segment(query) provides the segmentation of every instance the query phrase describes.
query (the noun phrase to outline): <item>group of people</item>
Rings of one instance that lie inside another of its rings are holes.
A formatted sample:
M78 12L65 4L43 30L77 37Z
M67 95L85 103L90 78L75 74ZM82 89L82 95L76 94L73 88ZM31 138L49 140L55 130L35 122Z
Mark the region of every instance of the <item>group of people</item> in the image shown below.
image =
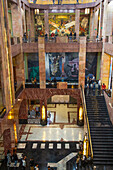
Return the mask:
M13 154L12 155L9 149L7 152L7 167L10 167L11 163L14 163L14 165L12 166L17 167L17 163L19 162L16 150L13 150ZM22 153L22 156L20 160L20 165L21 163L22 170L25 170L26 166L26 155L25 157Z
M19 162L22 170L25 170L27 166L26 161L27 156L26 158L26 156L22 154L21 158L20 159L19 161L16 150L13 151L13 154L11 154L10 150L8 150L7 155L7 167L10 167L11 163L14 163L13 167L14 165L15 169L17 167L17 163ZM35 164L33 159L31 158L29 162L29 164L30 170L39 170L39 168L38 164Z
M94 76L91 78L87 77L87 83L86 88L87 86L87 95L92 92L96 93L94 92L98 90L98 94L101 94L99 95L103 94L103 93L106 88L106 86L104 82L103 85L100 79L98 81L94 79L96 78ZM99 88L96 88L96 84L97 86Z

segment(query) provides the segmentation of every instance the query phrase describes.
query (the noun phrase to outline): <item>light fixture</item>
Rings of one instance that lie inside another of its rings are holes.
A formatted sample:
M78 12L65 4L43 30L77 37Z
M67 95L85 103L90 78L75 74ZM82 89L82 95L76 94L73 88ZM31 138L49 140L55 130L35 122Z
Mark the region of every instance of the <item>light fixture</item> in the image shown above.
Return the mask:
M89 8L85 8L85 14L89 14L90 13L90 9Z
M35 9L35 14L39 15L37 14L39 14L39 9Z
M16 123L14 123L14 130L15 140L16 145L17 143L17 134Z
M45 113L45 107L46 106L42 105L42 120L45 120L45 116L46 118Z
M83 119L83 110L82 106L80 106L79 111L79 121L82 121Z
M88 156L89 148L88 150L89 146L89 143L87 135L87 132L84 137L83 146L83 156L89 157Z
M42 126L47 125L47 113L44 103L43 104L41 110L41 117L40 121L41 125L44 125Z

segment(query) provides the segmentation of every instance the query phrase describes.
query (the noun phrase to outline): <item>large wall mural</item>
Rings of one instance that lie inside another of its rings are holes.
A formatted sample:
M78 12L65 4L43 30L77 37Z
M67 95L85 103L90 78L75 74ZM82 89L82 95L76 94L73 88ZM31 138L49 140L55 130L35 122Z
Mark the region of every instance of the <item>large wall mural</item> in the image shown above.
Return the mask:
M76 31L75 28L75 14L68 14L68 15L61 13L63 14L59 13L59 14L57 13L54 15L49 14L49 31L50 37L53 32L56 36L57 35L61 36L70 35L71 32L73 36ZM36 35L39 36L43 36L45 34L44 19L44 15L36 15L35 18L35 25ZM81 36L86 35L89 33L89 15L80 15L80 26L79 33Z
M50 80L50 76L53 81L54 77L56 80L62 80L62 78L67 81L72 80L74 80L74 82L78 82L79 63L79 58L78 53L46 53L45 59L46 61L45 60L46 66L46 80Z
M33 53L35 54L27 54L28 68L28 79L30 82L32 78L35 79L35 76L38 81L39 79L39 58L37 53Z
M53 31L54 34L61 35L68 35L72 32L73 34L75 31L75 15L69 14L71 15L66 15L60 14L62 15L50 15L49 18L49 23L50 35Z

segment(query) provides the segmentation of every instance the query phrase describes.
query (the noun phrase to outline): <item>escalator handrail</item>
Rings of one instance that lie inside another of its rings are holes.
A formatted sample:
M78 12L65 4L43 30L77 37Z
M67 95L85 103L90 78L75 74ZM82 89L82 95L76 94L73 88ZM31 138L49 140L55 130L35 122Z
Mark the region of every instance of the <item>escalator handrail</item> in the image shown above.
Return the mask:
M93 150L92 145L91 136L89 124L88 115L87 116L86 102L85 98L84 89L82 88L82 84L80 87L81 89L81 93L82 97L81 95L82 100L83 108L86 119L87 124L88 136L89 141L90 145L91 152L91 156L93 159Z

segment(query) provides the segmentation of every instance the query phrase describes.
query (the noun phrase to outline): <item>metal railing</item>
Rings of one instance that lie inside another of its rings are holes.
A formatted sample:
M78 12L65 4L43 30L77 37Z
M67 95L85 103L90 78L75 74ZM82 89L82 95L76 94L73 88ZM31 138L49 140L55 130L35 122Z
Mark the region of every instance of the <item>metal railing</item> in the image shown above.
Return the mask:
M6 113L6 107L4 107L0 113L0 118L3 118Z
M65 36L67 35L63 36L55 36L51 37L51 36L48 37L44 36L40 36L45 38L45 42L57 43L61 42L59 43L67 43L71 42L76 43L74 42L79 42L81 36L77 37L73 36L75 35L71 36ZM38 37L24 37L22 38L23 42L24 43L38 42ZM87 43L88 42L102 42L102 37L101 39L95 38L97 37L92 37L86 36Z
M20 85L20 86L15 93L15 97L17 100L18 95L20 94L23 89L23 85Z
M83 90L82 86L80 86L81 90L81 95L83 107L84 112L86 120L87 125L88 137L89 142L90 146L91 154L92 160L93 158L93 150L92 146L91 135L90 130L88 117L87 113L86 104L85 98L84 89Z

